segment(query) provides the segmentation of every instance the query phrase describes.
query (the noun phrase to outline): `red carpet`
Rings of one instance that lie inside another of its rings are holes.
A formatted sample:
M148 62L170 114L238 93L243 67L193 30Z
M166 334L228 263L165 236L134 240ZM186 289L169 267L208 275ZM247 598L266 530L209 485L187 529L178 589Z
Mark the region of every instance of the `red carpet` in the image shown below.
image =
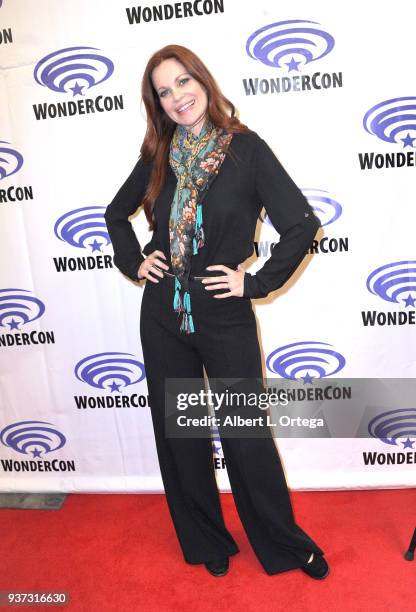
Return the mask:
M230 574L220 578L211 577L203 566L190 566L184 562L170 520L164 495L69 495L61 511L37 510L0 510L1 550L0 590L37 591L68 591L71 599L68 610L93 612L120 611L167 611L192 612L218 610L253 612L313 610L334 611L408 611L416 609L416 560L408 563L403 557L416 523L416 495L413 489L396 490L315 492L294 492L292 497L297 521L325 551L332 573L322 581L316 581L296 570L269 577L259 564L247 541L230 494L221 494L226 523L239 545L241 552L231 558ZM57 608L33 607L32 610L52 610Z

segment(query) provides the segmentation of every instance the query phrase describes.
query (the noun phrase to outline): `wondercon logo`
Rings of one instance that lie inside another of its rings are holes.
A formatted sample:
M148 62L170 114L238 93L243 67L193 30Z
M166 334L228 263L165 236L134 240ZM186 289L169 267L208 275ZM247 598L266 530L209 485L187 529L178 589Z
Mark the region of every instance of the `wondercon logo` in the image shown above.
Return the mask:
M211 429L211 434L213 453L219 457L223 457L224 456L220 436L217 425L213 425Z
M390 263L380 267L375 270L368 276L366 285L369 292L379 297L388 302L400 304L403 302L405 306L415 307L416 297L416 261L400 261L398 262Z
M23 156L19 152L12 148L5 146L6 145L11 144L6 141L0 141L0 180L4 178L12 175L19 171L23 164Z
M102 248L111 243L104 218L105 206L90 206L77 209L64 214L56 222L54 228L55 236L60 240L78 248L91 248L92 252L96 251L101 252Z
M314 213L319 219L321 223L321 226L329 225L335 222L342 214L342 208L341 204L331 197L327 191L319 189L309 188L300 189L313 209ZM273 226L273 225L268 215L264 213L264 217L260 216L260 220Z
M78 380L98 389L102 389L113 392L137 383L142 381L145 377L145 372L144 365L136 359L134 355L128 353L112 352L105 352L86 357L77 363L74 371Z
M384 443L397 446L396 440L400 438L408 438L402 443L404 448L412 448L416 440L411 441L409 436L416 437L416 408L409 408L407 409L398 409L385 412L372 419L369 423L368 427L368 431L371 436L377 438Z
M364 117L363 122L364 129L370 134L375 136L387 143L402 144L403 148L407 147L416 148L415 142L416 138L416 97L411 96L409 97L395 98L381 102L368 110Z
M63 447L66 443L66 439L64 435L54 427L47 427L53 424L41 421L20 421L12 424L4 428L0 433L0 440L3 445L14 450L19 453L27 455L32 455L33 458L39 458L42 453L46 455Z
M315 27L319 23L306 20L287 20L266 25L253 33L248 39L246 45L246 52L252 59L257 60L268 66L281 69L286 65L288 72L294 71L299 72L301 67L322 58L331 52L335 44L334 38L328 33L321 29Z
M83 89L90 89L108 79L114 71L114 64L110 59L98 53L99 49L92 47L80 46L78 47L70 47L59 50L47 55L36 64L34 71L34 77L37 83L53 91L61 93L68 93L72 91L73 96L84 95Z
M21 326L31 322L41 317L45 311L45 306L42 301L32 295L30 291L22 289L10 288L10 289L0 289L0 327L5 327L6 323L11 330L19 329Z
M331 197L327 191L319 189L305 188L301 190L311 206L315 214L319 219L322 226L330 225L336 221L342 214L342 208L341 204Z
M302 378L305 384L311 384L313 378L321 378L333 375L340 371L345 366L346 360L342 355L333 349L331 344L313 341L295 342L294 343L280 347L271 352L267 358L266 362L266 366L269 371L285 378L294 380Z

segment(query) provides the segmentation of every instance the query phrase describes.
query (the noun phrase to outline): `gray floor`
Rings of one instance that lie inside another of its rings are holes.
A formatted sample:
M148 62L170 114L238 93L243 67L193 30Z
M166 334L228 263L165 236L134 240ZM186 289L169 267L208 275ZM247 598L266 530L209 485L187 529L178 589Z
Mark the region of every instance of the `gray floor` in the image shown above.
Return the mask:
M56 493L0 493L0 508L40 509L60 510L68 494Z

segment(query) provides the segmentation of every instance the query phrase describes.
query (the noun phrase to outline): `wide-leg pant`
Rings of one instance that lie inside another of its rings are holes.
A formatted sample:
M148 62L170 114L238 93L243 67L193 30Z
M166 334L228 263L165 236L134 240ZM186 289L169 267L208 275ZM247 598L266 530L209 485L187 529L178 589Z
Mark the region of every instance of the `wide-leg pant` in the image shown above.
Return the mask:
M220 291L208 291L200 281L191 281L190 290L192 309L196 330L193 334L180 333L178 316L173 310L173 278L166 275L157 283L146 281L142 300L140 330L149 397L159 463L169 509L185 560L192 564L205 563L238 553L239 549L224 523L215 475L211 440L207 438L170 438L165 435L165 378L203 378L203 366L208 377L228 378L262 378L262 366L255 318L250 299L237 297L215 299L212 294ZM272 574L300 567L312 552L324 554L322 550L295 522L285 476L273 437L264 438L225 438L221 440L229 479L239 516L255 554L266 572Z

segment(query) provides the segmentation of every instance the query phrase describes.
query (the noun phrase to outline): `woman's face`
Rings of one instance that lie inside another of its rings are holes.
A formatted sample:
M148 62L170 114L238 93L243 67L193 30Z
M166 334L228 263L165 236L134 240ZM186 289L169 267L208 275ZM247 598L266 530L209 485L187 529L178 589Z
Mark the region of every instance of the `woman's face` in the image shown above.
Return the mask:
M189 127L196 124L192 130L197 136L202 126L202 119L207 109L208 101L206 91L197 80L192 77L186 70L184 66L174 58L170 58L165 60L154 69L152 73L152 81L158 95L162 107L165 112L174 122L184 126ZM197 119L201 119L200 123Z

